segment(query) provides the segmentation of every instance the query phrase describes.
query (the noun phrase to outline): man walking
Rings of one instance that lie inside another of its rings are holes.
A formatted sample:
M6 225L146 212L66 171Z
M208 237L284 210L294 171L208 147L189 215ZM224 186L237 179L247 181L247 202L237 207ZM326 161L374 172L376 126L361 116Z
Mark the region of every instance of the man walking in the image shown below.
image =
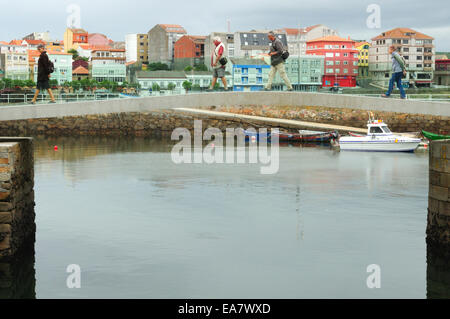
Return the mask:
M38 62L38 73L36 89L35 94L30 104L35 104L40 91L47 90L48 93L51 99L51 103L56 103L55 99L52 92L50 88L49 81L51 73L50 69L51 63L45 49L44 45L40 44L38 47L38 51L41 53Z
M288 91L293 91L292 85L286 73L285 68L285 62L282 55L283 55L284 50L282 42L276 37L273 31L268 32L268 37L272 44L270 48L269 56L271 57L271 67L268 82L265 88L266 91L270 91L272 86L273 81L277 71L278 71L281 77L284 81L288 87Z
M211 66L213 69L213 79L210 88L206 91L212 91L214 88L218 78L221 78L225 91L228 91L227 87L227 83L225 75L225 65L220 64L220 60L225 57L225 45L221 41L220 37L213 37L213 41L216 47L212 54L211 59Z
M393 73L389 83L389 87L387 92L381 96L384 97L390 97L394 87L394 82L400 91L401 99L407 98L402 85L402 77L407 75L405 62L396 50L396 47L392 45L389 48L389 52L392 56L392 69Z

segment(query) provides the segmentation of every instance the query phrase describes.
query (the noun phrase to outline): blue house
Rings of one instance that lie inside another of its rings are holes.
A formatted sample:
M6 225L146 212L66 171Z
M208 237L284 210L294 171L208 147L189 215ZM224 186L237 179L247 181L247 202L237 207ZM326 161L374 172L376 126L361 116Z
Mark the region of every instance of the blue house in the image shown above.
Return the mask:
M268 80L268 76L270 69L270 65L268 65L261 59L235 58L230 58L230 64L232 76L232 83L233 91L259 91L263 89L265 84Z

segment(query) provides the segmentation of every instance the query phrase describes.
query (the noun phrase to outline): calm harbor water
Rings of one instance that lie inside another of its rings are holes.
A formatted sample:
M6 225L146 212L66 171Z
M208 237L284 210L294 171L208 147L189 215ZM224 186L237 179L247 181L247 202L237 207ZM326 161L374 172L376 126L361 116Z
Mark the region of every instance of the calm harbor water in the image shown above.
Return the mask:
M280 152L280 172L275 175L259 175L260 164L212 165L187 164L177 165L170 160L170 142L155 139L121 138L57 138L51 139L37 139L35 145L35 181L37 234L35 248L36 298L427 298L427 269L425 236L427 212L428 178L428 154L337 153L326 147L281 147ZM66 285L66 267L71 264L81 265L81 289L68 289ZM381 288L373 290L366 288L367 265L376 264L381 266ZM59 145L59 151L52 150L54 145Z

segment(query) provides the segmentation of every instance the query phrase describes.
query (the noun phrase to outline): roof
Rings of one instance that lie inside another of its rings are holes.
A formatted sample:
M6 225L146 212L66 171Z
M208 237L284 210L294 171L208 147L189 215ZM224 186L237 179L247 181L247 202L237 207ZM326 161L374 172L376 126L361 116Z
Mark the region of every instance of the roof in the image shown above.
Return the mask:
M136 77L139 78L186 78L185 72L181 71L139 71L137 72L136 73Z
M13 45L17 45L22 46L23 40L13 40L8 44Z
M159 24L159 26L163 28L166 32L179 33L187 33L185 29L180 25L174 24Z
M435 58L436 62L438 60L444 60L448 59L448 56L444 54L437 54Z
M110 50L113 49L109 46L102 46L87 44L79 44L80 47L85 50Z
M431 39L433 40L434 38L409 28L397 28L384 32L371 40L389 39L394 38L406 38L427 39Z
M96 48L92 50L92 54L94 52L101 51L118 52L125 52L125 49L114 49L109 47L101 48L96 47Z
M308 32L322 25L320 24L315 24L317 25L310 26L305 28L305 31Z
M4 41L0 41L0 44L7 45L9 45L9 43Z
M128 66L136 63L138 61L131 61L129 62L128 62L124 65Z
M72 74L88 75L89 74L89 70L83 67L84 66L80 66L78 67L74 70L73 70Z
M48 50L47 53L49 55L64 55L71 56L73 55L69 53L59 52L61 51L56 51Z
M28 50L28 56L29 62L34 62L36 57L39 57L40 56L40 52L37 50Z
M258 59L240 58L230 58L231 62L235 65L268 65L262 59Z
M89 33L83 29L79 28L78 29L76 28L72 28L74 29L69 29L74 33L80 34L83 33Z
M330 36L329 36L317 38L306 42L309 42L307 43L314 42L320 42L324 41L335 42L354 42L353 40L344 38L334 35Z
M30 45L40 45L38 44L46 45L46 42L45 42L41 40L23 40L25 41Z

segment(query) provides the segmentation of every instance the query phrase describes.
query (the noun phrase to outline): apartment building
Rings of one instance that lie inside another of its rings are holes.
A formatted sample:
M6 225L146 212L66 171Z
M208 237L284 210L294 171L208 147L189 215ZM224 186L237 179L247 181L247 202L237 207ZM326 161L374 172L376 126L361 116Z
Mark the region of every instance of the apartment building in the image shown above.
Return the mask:
M100 50L93 50L91 59L92 73L92 78L100 82L104 81L104 80L116 82L120 84L126 80L126 64L125 50L121 49L104 49Z
M441 86L450 86L450 59L449 59L445 56L444 56L437 59L436 58L435 62L434 84Z
M174 60L174 46L177 41L183 36L187 34L186 30L182 26L174 24L158 24L151 29L148 33L148 43L150 44L148 47L148 59L149 63L159 62L167 64L171 66Z
M230 64L227 69L231 69L231 74L232 82L230 83L233 88L233 91L259 91L263 89L265 84L268 80L268 76L270 69L270 65L269 65L261 59L243 58L230 58Z
M271 44L271 41L267 38L268 31L251 31L247 32L234 32L234 57L239 57L248 58L269 52ZM287 39L286 34L282 33L275 33L275 35L283 44L287 49Z
M143 64L148 64L148 44L149 46L148 38L148 34L128 34L125 39L126 59L127 63L132 61L137 62Z
M338 36L326 36L328 37L318 38L307 42L307 55L320 55L325 57L324 62L324 75L322 78L322 86L325 87L356 87L356 78L358 74L358 51L355 46L355 42L349 38L345 39Z
M287 48L291 55L299 56L306 55L306 43L307 41L322 37L335 35L338 36L338 32L322 24L311 26L304 28L301 27L297 28L283 28L275 31L277 32L286 34L288 47Z
M175 43L174 48L174 70L183 70L187 66L193 66L197 65L204 64L205 44L206 36L200 36L184 35Z
M405 87L430 87L433 81L435 66L435 53L434 38L409 28L397 28L382 33L373 39L369 51L369 71L371 75L373 84L383 87L388 87L392 71L392 58L388 51L391 45L395 45L398 49L400 54L406 61L406 67L408 72L407 77L403 80Z
M23 36L23 40L41 40L45 42L50 42L50 33L48 32L34 32L30 34L24 37Z
M0 43L0 68L3 78L6 78L14 80L28 80L30 72L29 67L27 47L26 46L6 44L7 43Z

